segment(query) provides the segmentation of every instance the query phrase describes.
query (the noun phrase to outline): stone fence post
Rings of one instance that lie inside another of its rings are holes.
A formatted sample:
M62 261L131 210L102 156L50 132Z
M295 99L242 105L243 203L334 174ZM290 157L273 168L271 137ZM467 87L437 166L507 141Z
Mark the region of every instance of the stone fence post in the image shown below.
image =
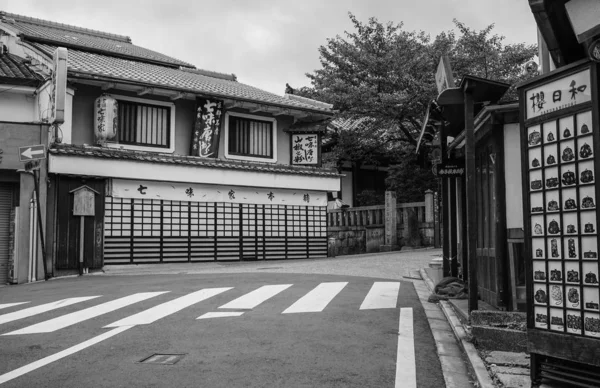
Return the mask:
M425 195L425 222L434 222L434 192L431 190L426 190Z
M384 245L381 246L380 251L386 252L398 249L397 238L397 228L396 195L395 191L385 191L385 226Z

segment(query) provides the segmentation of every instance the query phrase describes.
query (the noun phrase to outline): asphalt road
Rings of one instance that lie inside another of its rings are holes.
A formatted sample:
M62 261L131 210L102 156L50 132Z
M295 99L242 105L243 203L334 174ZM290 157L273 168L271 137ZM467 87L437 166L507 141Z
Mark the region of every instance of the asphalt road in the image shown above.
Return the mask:
M418 387L443 387L444 383L434 342L424 313L411 283L364 277L323 275L242 273L228 274L105 276L73 278L0 289L0 384L7 387L341 387L409 387L414 377ZM382 287L399 287L397 292L370 299L372 309L361 309L367 302L375 283ZM198 319L206 313L236 313L232 316ZM174 365L160 363L177 360L170 355L182 355ZM49 306L54 309L36 313L40 306ZM70 299L97 296L87 300ZM17 302L30 302L1 308ZM140 362L148 358L155 363Z

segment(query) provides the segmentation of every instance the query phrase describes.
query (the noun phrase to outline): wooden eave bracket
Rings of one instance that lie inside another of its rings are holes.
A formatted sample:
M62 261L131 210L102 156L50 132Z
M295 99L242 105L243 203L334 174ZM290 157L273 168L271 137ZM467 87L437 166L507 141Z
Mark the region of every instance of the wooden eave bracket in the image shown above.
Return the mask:
M101 88L104 92L105 91L116 88L116 83L106 83L101 86Z
M137 92L138 97L139 96L142 96L148 94L152 94L154 92L154 88L148 87L146 87Z
M178 92L180 93L175 94L170 97L170 100L173 101L180 99L185 98L187 94L183 92Z

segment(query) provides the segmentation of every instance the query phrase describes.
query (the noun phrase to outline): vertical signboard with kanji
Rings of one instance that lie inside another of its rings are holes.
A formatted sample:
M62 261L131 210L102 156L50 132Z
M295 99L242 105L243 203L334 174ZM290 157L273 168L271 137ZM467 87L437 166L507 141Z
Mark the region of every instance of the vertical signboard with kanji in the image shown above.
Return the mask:
M223 115L223 102L219 100L215 100L199 98L197 99L196 114L194 129L192 134L191 151L191 155L206 158L217 158L219 146L221 119Z
M291 135L291 163L294 165L305 165L320 166L320 138L318 133L311 133L301 134L295 133Z
M524 217L528 278L528 346L532 354L532 366L534 374L539 372L540 359L553 358L600 366L600 359L577 350L600 337L600 301L597 221L598 217L596 174L599 161L595 154L598 147L597 66L587 63L530 81L520 88L522 135L522 152ZM600 342L594 342L592 346L600 346Z

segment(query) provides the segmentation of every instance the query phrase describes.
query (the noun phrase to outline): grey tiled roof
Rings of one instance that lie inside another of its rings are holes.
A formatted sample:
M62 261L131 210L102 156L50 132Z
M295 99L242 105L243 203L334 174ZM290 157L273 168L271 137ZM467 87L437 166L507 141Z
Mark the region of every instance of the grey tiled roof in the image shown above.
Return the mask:
M78 48L84 50L92 50L134 59L159 63L176 67L180 66L193 67L193 65L157 52L132 44L129 37L117 35L59 23L8 13L0 10L0 21L16 32L27 41L47 43L69 48Z
M255 102L287 108L313 111L328 114L333 114L331 110L324 106L319 106L292 99L288 99L266 91L223 77L215 77L184 69L177 69L151 64L72 49L68 51L68 69L70 74L78 73L109 78L113 80L133 81L153 86L200 94L206 94L221 97ZM50 55L55 51L56 47L47 44L31 44Z
M27 65L27 60L8 53L6 54L0 54L0 83L6 83L22 85L37 86L44 80L43 77L31 70Z
M338 177L340 176L335 169L311 167L269 164L254 162L247 162L202 158L198 157L166 154L159 154L150 152L126 150L91 146L64 145L54 145L49 148L49 152L54 155L77 156L126 160L165 164L185 165L216 168L242 170L271 173L272 172L279 173L303 175L309 175L325 177Z

